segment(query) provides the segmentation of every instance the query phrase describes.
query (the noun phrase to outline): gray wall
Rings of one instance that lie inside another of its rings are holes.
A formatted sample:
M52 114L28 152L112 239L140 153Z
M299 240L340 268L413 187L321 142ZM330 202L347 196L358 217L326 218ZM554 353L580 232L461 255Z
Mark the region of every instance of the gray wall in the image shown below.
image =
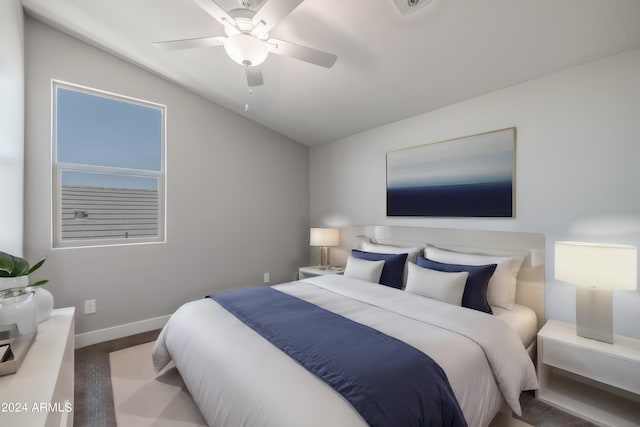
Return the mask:
M309 201L308 148L94 47L28 17L25 28L26 88L25 231L25 252L30 259L48 255L48 261L38 276L50 279L49 290L54 294L56 307L77 306L76 334L170 314L182 303L218 290L262 284L265 271L271 273L272 283L291 280L300 265L305 265L309 255L308 236ZM51 250L51 79L58 79L167 105L167 243ZM97 299L97 314L82 315L83 300Z
M554 281L553 246L556 240L574 240L633 244L640 247L640 199L637 187L640 182L640 119L640 50L632 50L411 118L374 129L311 149L310 157L311 201L311 221L312 225L399 225L536 232L546 235L546 317L575 322L575 286ZM513 126L517 127L516 219L460 219L386 218L385 152ZM614 328L617 333L640 338L640 291L614 292Z
M24 79L23 18L22 6L19 0L2 0L0 4L0 182L2 186L0 208L0 251L20 256L23 251L23 180L24 172L23 163L24 141Z

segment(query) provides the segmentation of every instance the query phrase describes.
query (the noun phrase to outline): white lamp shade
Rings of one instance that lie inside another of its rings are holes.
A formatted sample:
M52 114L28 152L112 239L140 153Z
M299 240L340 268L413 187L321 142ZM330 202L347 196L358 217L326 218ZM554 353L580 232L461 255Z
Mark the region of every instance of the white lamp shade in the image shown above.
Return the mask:
M604 289L635 290L637 286L637 250L635 246L625 245L602 244L578 242L555 242L555 279L577 285Z
M240 33L228 37L224 44L224 49L231 58L234 61L241 65L248 66L256 66L264 62L268 55L269 51L268 45L264 42L251 35L244 33Z
M339 230L330 228L310 228L310 246L322 246L320 247L339 246Z

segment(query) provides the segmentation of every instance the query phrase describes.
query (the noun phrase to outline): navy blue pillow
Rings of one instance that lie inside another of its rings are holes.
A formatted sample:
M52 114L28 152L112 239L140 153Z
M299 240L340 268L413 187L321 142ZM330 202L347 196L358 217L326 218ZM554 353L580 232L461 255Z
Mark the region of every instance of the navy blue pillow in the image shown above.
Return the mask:
M408 255L407 253L397 254L390 254L367 252L353 249L351 255L356 258L374 261L384 260L385 261L380 279L380 284L400 289L403 287L404 266Z
M492 310L487 300L487 292L489 280L497 267L497 264L493 264L476 266L452 264L441 263L419 256L417 260L417 265L435 270L446 272L469 272L462 300L462 306L491 314L493 314Z

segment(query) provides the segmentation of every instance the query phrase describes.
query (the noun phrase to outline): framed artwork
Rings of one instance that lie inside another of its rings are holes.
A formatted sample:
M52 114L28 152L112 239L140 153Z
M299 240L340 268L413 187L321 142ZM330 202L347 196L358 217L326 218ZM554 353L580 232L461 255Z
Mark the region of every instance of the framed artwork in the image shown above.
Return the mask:
M387 216L485 217L495 217L510 218L514 217L515 195L515 181L516 127L388 152L386 156L387 164Z

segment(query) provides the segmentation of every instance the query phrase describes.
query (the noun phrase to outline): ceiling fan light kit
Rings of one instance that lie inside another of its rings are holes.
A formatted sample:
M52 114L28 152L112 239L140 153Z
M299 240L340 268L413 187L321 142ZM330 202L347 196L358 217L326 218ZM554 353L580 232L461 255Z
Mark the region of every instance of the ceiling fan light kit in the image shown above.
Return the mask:
M247 82L250 87L263 84L262 72L259 66L266 60L269 52L329 68L336 62L338 56L308 47L276 39L269 39L269 31L275 27L279 21L296 8L304 0L265 0L241 0L240 4L246 7L260 7L256 12L248 8L235 9L228 12L224 10L213 0L192 0L200 7L223 26L227 37L221 36L160 42L152 43L156 47L169 50L176 50L200 47L218 46L223 45L228 56L235 62L245 67Z
M224 49L231 59L237 63L244 66L255 66L259 65L265 61L268 55L269 51L268 45L254 36L244 33L240 33L227 38L224 44Z

